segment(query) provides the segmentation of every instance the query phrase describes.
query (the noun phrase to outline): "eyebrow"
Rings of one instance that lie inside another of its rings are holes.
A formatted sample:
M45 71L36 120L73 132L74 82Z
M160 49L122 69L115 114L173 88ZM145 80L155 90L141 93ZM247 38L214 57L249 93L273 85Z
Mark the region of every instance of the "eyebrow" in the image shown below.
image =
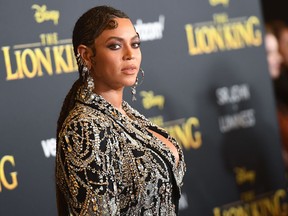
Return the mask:
M124 39L120 37L112 36L108 38L105 42L105 43L109 41L110 40L115 39L113 40L124 41ZM137 33L135 36L130 39L133 40L137 38L140 39L139 35Z

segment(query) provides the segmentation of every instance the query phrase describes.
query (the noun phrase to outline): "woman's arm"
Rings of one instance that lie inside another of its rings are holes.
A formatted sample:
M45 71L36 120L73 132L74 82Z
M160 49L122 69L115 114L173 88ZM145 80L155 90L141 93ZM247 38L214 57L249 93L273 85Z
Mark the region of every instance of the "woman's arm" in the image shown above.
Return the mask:
M65 179L64 182L67 191L66 199L69 204L71 213L78 215L119 215L119 204L117 196L117 183L115 180L115 172L117 172L118 163L115 157L115 138L111 133L110 128L101 123L96 123L95 121L82 119L78 120L76 119L64 128L59 137L59 148L56 153L60 155L60 162Z

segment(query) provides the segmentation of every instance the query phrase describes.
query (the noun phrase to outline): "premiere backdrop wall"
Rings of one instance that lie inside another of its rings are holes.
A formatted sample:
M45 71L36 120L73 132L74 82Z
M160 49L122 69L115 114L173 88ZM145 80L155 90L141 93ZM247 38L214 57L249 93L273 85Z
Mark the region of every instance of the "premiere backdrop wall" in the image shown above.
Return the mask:
M145 72L145 80L137 90L137 101L132 103L129 88L125 93L125 100L153 121L168 130L182 144L187 164L187 170L180 205L180 215L214 216L245 215L287 215L287 196L273 96L267 65L263 39L263 22L259 0L192 0L176 1L166 0L150 1L128 0L114 1L86 0L36 1L0 1L0 96L1 100L0 173L0 215L38 215L47 216L56 215L54 175L56 123L63 100L72 84L77 78L77 67L73 56L71 38L74 23L83 12L96 5L109 4L126 12L131 18L142 40L143 68Z

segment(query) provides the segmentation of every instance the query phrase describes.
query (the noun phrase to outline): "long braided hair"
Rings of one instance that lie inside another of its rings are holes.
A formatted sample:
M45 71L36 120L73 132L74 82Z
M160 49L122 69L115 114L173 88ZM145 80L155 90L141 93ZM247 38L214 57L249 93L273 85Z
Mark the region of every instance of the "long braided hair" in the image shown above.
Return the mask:
M114 18L129 18L125 13L112 7L108 6L97 6L90 9L81 16L77 21L74 27L72 38L74 53L77 58L82 58L78 54L77 50L80 45L84 45L92 49L94 56L96 52L94 44L95 39L106 29L112 29L117 28L117 23ZM85 84L85 80L83 80L81 76L83 68L83 64L77 59L78 66L79 78L75 81L67 95L64 100L60 114L57 123L57 150L59 143L59 134L63 126L63 124L69 113L75 105L75 97L78 90L81 86ZM63 194L56 183L56 197L58 213L59 216L65 216L69 215L69 211L67 203ZM56 179L57 182L57 176Z

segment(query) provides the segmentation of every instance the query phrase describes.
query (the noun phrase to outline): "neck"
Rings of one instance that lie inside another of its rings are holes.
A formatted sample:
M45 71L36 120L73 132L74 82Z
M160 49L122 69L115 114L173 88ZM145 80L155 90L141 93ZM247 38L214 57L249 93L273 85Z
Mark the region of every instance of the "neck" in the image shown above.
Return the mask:
M123 90L110 90L108 91L95 91L96 94L101 95L104 99L110 103L117 109L118 109L121 113L123 109L122 108L123 94Z

